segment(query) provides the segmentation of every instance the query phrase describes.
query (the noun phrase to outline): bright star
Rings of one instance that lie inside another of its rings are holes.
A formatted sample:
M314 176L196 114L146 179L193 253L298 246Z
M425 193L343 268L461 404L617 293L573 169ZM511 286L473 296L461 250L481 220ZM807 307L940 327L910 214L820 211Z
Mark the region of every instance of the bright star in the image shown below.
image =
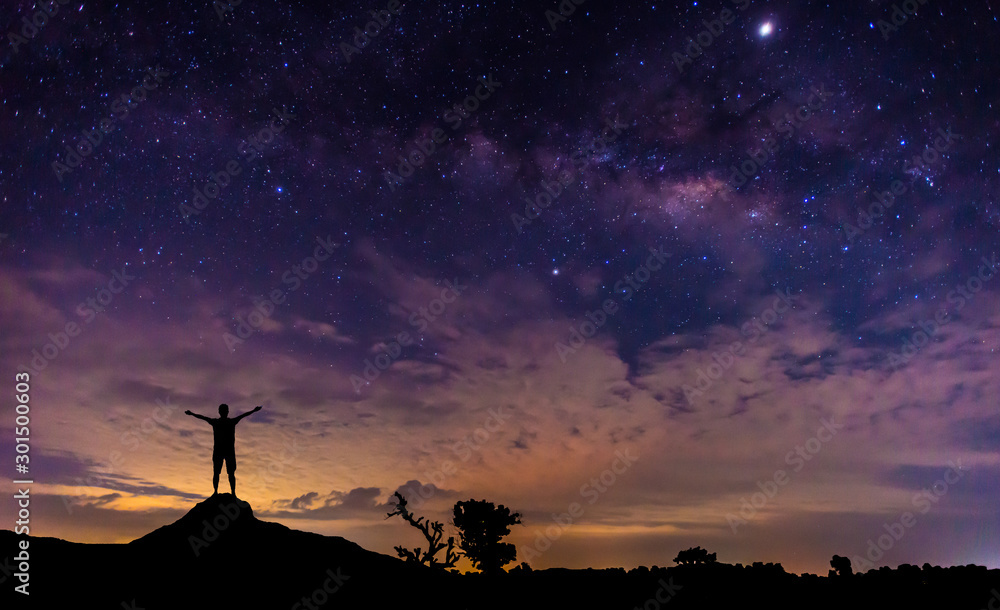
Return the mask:
M773 27L770 22L766 22L759 28L759 32L762 37L769 36L773 31Z

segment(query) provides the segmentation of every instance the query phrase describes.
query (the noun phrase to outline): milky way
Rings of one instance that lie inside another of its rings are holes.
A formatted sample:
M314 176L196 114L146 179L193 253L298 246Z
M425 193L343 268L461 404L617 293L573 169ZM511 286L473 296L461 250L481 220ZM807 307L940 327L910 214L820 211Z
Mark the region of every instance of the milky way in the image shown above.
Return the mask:
M678 550L701 544L727 562L780 561L790 570L825 573L832 555L862 556L887 525L909 510L916 522L874 565L979 563L997 567L998 389L998 227L997 14L988 2L957 6L938 1L840 3L723 0L685 3L406 3L205 2L130 4L8 2L0 10L0 127L6 145L0 149L0 363L11 386L17 370L32 374L37 533L84 541L128 541L174 518L207 493L212 439L183 410L209 413L224 401L240 412L264 405L238 432L240 490L262 516L297 528L340 535L385 554L413 533L383 519L393 490L404 490L428 517L445 520L455 500L483 497L521 511L525 521L510 536L535 567L667 565ZM13 417L0 421L6 463L13 463ZM575 501L583 507L570 526L551 528Z

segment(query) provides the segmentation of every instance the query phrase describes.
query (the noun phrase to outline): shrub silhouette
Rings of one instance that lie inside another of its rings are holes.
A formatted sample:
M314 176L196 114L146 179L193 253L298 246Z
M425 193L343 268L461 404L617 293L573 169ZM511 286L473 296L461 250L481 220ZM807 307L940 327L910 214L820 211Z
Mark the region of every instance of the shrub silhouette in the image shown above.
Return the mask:
M500 542L502 538L510 533L509 525L521 524L519 513L511 513L509 509L503 505L496 507L492 502L471 500L457 502L454 507L454 524L459 530L460 541L459 546L475 567L484 573L495 574L503 571L503 566L515 560L516 556L516 548L513 544Z
M455 542L454 537L449 537L447 543L442 543L443 533L443 523L436 521L424 521L424 517L416 518L406 508L406 500L397 490L394 494L397 501L394 510L387 515L387 519L398 514L408 523L420 530L428 541L428 549L422 553L420 547L410 550L400 545L394 547L398 555L406 561L443 569L454 567L459 555L455 548ZM445 558L443 562L437 560L436 555L441 549L445 549Z
M681 565L689 565L714 563L717 561L715 552L710 554L699 546L679 552L673 561Z
M838 576L850 576L853 574L853 570L850 558L834 555L831 560L830 564Z

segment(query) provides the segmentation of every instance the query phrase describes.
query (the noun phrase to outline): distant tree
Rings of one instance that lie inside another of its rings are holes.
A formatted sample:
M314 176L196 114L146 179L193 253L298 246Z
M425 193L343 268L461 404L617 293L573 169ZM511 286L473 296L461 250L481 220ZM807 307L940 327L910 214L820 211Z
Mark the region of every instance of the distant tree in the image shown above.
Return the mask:
M709 564L717 562L716 553L709 554L707 550L703 549L699 546L682 551L672 560L681 565Z
M503 572L503 566L515 560L516 556L516 548L513 544L501 542L502 538L510 533L509 525L521 524L519 513L512 513L505 505L495 506L492 502L471 500L455 503L453 524L459 529L459 546L475 567L484 573L493 574Z
M427 550L422 553L420 547L410 550L400 546L394 547L398 555L406 561L443 569L454 567L459 557L455 547L454 537L449 537L447 543L442 542L444 525L440 522L424 521L424 517L416 518L406 508L406 500L397 490L394 494L396 500L395 509L387 514L387 519L398 514L408 523L420 530L428 542ZM441 549L445 549L445 558L443 562L438 560L435 556Z
M838 576L851 576L853 572L851 561L849 558L836 555L834 555L831 560L830 564Z

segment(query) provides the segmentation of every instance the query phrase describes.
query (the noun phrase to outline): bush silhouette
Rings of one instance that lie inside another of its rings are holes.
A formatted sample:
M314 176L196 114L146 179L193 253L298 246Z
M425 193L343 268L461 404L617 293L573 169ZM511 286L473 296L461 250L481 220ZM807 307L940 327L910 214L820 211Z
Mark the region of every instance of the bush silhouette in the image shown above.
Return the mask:
M510 533L509 525L521 524L519 512L511 514L509 509L502 505L496 507L492 502L471 500L457 502L454 507L454 524L459 530L460 541L459 546L475 567L484 573L495 574L503 571L503 566L515 560L516 556L516 548L513 544L500 542L502 538Z
M853 572L851 561L849 558L835 555L832 558L830 563L837 576L851 576Z
M689 565L714 563L717 561L715 552L710 554L699 546L679 552L673 561L681 565Z
M444 569L454 567L459 555L455 548L455 541L453 537L449 537L446 544L441 542L443 535L443 524L439 522L424 521L424 517L416 518L406 508L406 500L397 490L394 494L397 501L394 510L387 515L387 519L398 514L408 523L420 530L428 541L428 549L422 553L420 547L410 550L400 545L393 547L399 556L407 561ZM443 562L437 560L435 556L441 549L445 549L445 558Z

